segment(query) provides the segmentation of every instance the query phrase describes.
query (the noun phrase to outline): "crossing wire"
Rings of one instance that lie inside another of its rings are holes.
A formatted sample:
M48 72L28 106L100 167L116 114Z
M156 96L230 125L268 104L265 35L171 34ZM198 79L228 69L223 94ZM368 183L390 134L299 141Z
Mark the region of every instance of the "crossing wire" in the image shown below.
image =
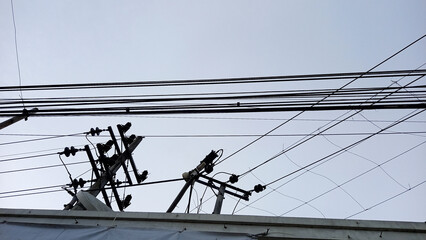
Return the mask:
M405 119L409 119L418 115L426 111L426 109L422 109L424 110L421 110L416 113L413 113L418 110L416 110L409 114L409 115L386 127L373 134L359 140L335 152L304 166L294 171L268 183L263 186L268 186L277 182L285 178L303 170L314 165L323 161L337 154L344 152L344 151L353 147L375 136L381 132L385 131L403 122L404 122Z
M398 51L381 62L371 68L363 74L358 77L355 78L349 82L345 84L337 90L335 91L337 92L342 89L343 89L363 76L370 73L371 72L375 69L383 64L396 56L410 47L420 41L425 37L426 37L426 34L425 34ZM265 136L273 132L304 113L304 111L302 111L289 119L280 124L264 134L265 135L261 136L250 142L244 146L223 159L219 162L215 162L215 166L230 158L255 143L260 140ZM323 100L327 98L326 96Z
M412 190L420 186L425 183L426 183L426 180L423 181L399 193L388 198L373 205L363 210L353 214L345 218L346 219L351 218L362 213L372 209L393 199L400 196L401 195L407 193L407 192Z
M297 147L314 138L322 134L332 128L342 123L348 119L356 115L362 111L364 109L361 109L344 118L322 130L317 133L314 134L307 138L302 139L274 156L261 163L247 171L239 175L240 176L244 176L248 173L266 164L280 156ZM393 93L389 93L389 95L385 96L381 99L380 99L376 102L371 103L370 107L371 106L376 104L388 96ZM423 77L419 77L414 80L406 84L406 86L407 86L417 81ZM322 127L324 127L329 124L327 124ZM342 115L343 117L346 113ZM368 103L368 100L365 102ZM340 118L341 116L337 117Z
M285 215L305 205L310 203L315 200L329 193L342 186L347 184L376 169L381 167L381 166L390 162L398 158L403 155L404 155L413 150L421 146L426 143L426 141L424 141L408 149L389 159L359 174L336 186L316 196L292 209L291 209L280 215L281 216ZM278 187L281 187L285 184L283 184ZM407 190L407 188L404 189Z
M341 149L332 153L327 156L315 161L296 170L277 179L263 186L268 186L281 180L305 169L311 166L310 170L311 170L329 161L343 153L346 150L357 145L351 144ZM399 120L388 126L375 133L375 134L390 128L404 122L404 120L409 119L425 111L426 110L421 110L416 113L412 112ZM409 149L389 160L385 162L386 163L418 147L426 142L425 141L419 144L414 147ZM277 187L276 189L278 189L299 177L305 173L301 173ZM251 205L267 196L273 192L269 192L247 205ZM384 164L384 163L377 165L367 172L379 167ZM340 184L340 185L333 188L333 190L338 188L344 184ZM245 208L245 207L235 211L238 212ZM368 139L363 138L366 140ZM363 174L359 175L362 176ZM356 141L359 142L361 141Z

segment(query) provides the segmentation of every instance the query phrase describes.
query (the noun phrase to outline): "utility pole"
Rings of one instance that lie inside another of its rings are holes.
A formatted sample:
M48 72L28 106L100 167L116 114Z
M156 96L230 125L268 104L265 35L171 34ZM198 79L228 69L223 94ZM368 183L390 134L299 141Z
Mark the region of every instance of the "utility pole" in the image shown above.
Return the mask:
M210 174L213 170L213 160L218 157L217 152L211 151L200 163L196 168L188 172L183 173L182 176L187 181L177 196L168 209L166 213L171 213L175 208L189 187L194 185L195 181L209 187L219 190L213 214L220 214L225 193L242 199L248 201L251 194L250 191L246 191L228 184L206 176L202 173ZM234 183L239 180L233 180L230 182ZM200 180L200 178L206 179L207 181ZM233 191L226 190L226 188L232 189ZM214 184L220 185L218 186Z
M38 108L33 108L30 110L24 109L22 113L22 114L15 116L7 120L0 123L0 130L9 126L23 119L27 120L30 115L35 114L38 110Z
M119 125L117 126L119 130L122 142L125 147L125 151L121 152L111 127L107 127L112 139L104 144L97 144L97 148L99 155L99 159L95 160L88 145L85 146L84 150L86 152L92 167L93 172L96 178L94 183L86 192L96 197L101 192L106 204L111 209L111 205L104 187L109 184L110 185L116 201L119 210L122 211L130 204L131 195L126 196L125 200L121 200L116 188L115 176L117 172L122 166L126 166L125 162L131 159L132 166L138 183L146 179L147 172L146 170L141 174L138 173L137 169L132 157L132 153L140 143L144 137L132 135L131 137L126 137L125 134L131 126L130 121L124 125ZM66 204L64 210L83 210L85 209L78 199L76 193L70 202ZM127 183L132 186L132 182L127 167L123 168L127 178ZM116 154L110 157L105 155L114 145ZM91 129L92 135L97 132L98 136L100 131L104 131L97 128L97 131ZM98 169L97 162L100 163L101 169Z
M171 213L180 201L183 196L189 187L193 185L196 180L198 179L201 174L201 171L204 170L208 171L210 173L212 169L213 160L218 156L216 152L212 151L200 162L200 163L196 168L188 172L183 173L182 175L186 182L184 186L178 194L177 196L170 206L167 211L167 213Z

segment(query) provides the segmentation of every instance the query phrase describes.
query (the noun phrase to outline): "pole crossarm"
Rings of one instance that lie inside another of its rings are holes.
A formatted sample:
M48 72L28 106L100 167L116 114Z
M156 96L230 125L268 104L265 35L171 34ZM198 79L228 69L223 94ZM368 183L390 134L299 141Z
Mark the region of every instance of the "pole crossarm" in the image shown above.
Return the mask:
M229 188L241 193L243 194L238 194L234 192L226 190L224 192L231 195L242 199L248 201L251 194L250 191L247 191L234 186L217 180L207 176L201 175L200 177L208 180L208 182L203 181L199 179L197 180L196 181L206 186L211 187L215 189L220 190L220 186L224 185L227 188ZM219 184L219 186L212 184L215 183Z

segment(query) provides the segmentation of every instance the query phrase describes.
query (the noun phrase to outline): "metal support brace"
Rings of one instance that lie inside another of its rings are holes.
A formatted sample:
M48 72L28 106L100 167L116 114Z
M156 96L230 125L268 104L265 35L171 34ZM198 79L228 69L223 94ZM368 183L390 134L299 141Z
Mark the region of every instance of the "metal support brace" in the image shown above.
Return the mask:
M95 175L96 179L100 179L100 175L94 159L89 146L87 145L85 145L85 150L86 152L92 167L92 169ZM105 204L109 207L111 208L110 202L107 194L105 189L102 189L102 195L105 201Z
M118 155L121 155L120 147L119 146L116 139L113 131L111 126L109 126L108 129L109 132L112 140L114 144L116 151ZM133 185L131 178L126 165L124 161L121 164L125 173L127 180L131 186L132 185Z
M221 184L217 197L214 209L213 214L220 214L224 197L225 192L226 184Z
M134 173L138 183L142 182L142 180L139 175L136 165L131 154L131 151L129 151L129 147L125 141L123 144L125 148L127 155L124 157L128 158L131 164ZM124 131L123 133L122 127L119 123L117 126L121 139L124 140L125 138Z
M198 179L198 175L194 175L196 176L193 176L186 182L184 186L179 193L168 209L167 212L167 213L171 213L177 205L182 198L186 191L190 186L194 184L194 182Z
M113 179L113 175L107 163L103 163L104 166L106 171L106 177L110 183L112 191L116 200L117 205L120 211L123 211L123 208L120 197L115 186L115 183ZM103 156L103 153L101 153L101 156ZM104 189L103 191L105 191Z

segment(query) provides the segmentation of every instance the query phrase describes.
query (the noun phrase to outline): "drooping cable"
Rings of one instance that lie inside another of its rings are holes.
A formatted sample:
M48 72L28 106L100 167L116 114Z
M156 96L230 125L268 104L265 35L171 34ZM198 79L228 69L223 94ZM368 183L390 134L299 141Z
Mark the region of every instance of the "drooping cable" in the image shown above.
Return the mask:
M409 119L418 115L426 111L426 109L425 109L418 111L416 110L412 112L407 116L407 115L403 118L392 124L380 130L373 134L363 138L349 145L330 154L324 157L302 167L292 172L274 180L270 182L265 185L266 186L273 184L285 178L303 170L321 162L337 154L344 152L344 151L353 147L375 136L379 133L391 128L403 122L407 119Z

